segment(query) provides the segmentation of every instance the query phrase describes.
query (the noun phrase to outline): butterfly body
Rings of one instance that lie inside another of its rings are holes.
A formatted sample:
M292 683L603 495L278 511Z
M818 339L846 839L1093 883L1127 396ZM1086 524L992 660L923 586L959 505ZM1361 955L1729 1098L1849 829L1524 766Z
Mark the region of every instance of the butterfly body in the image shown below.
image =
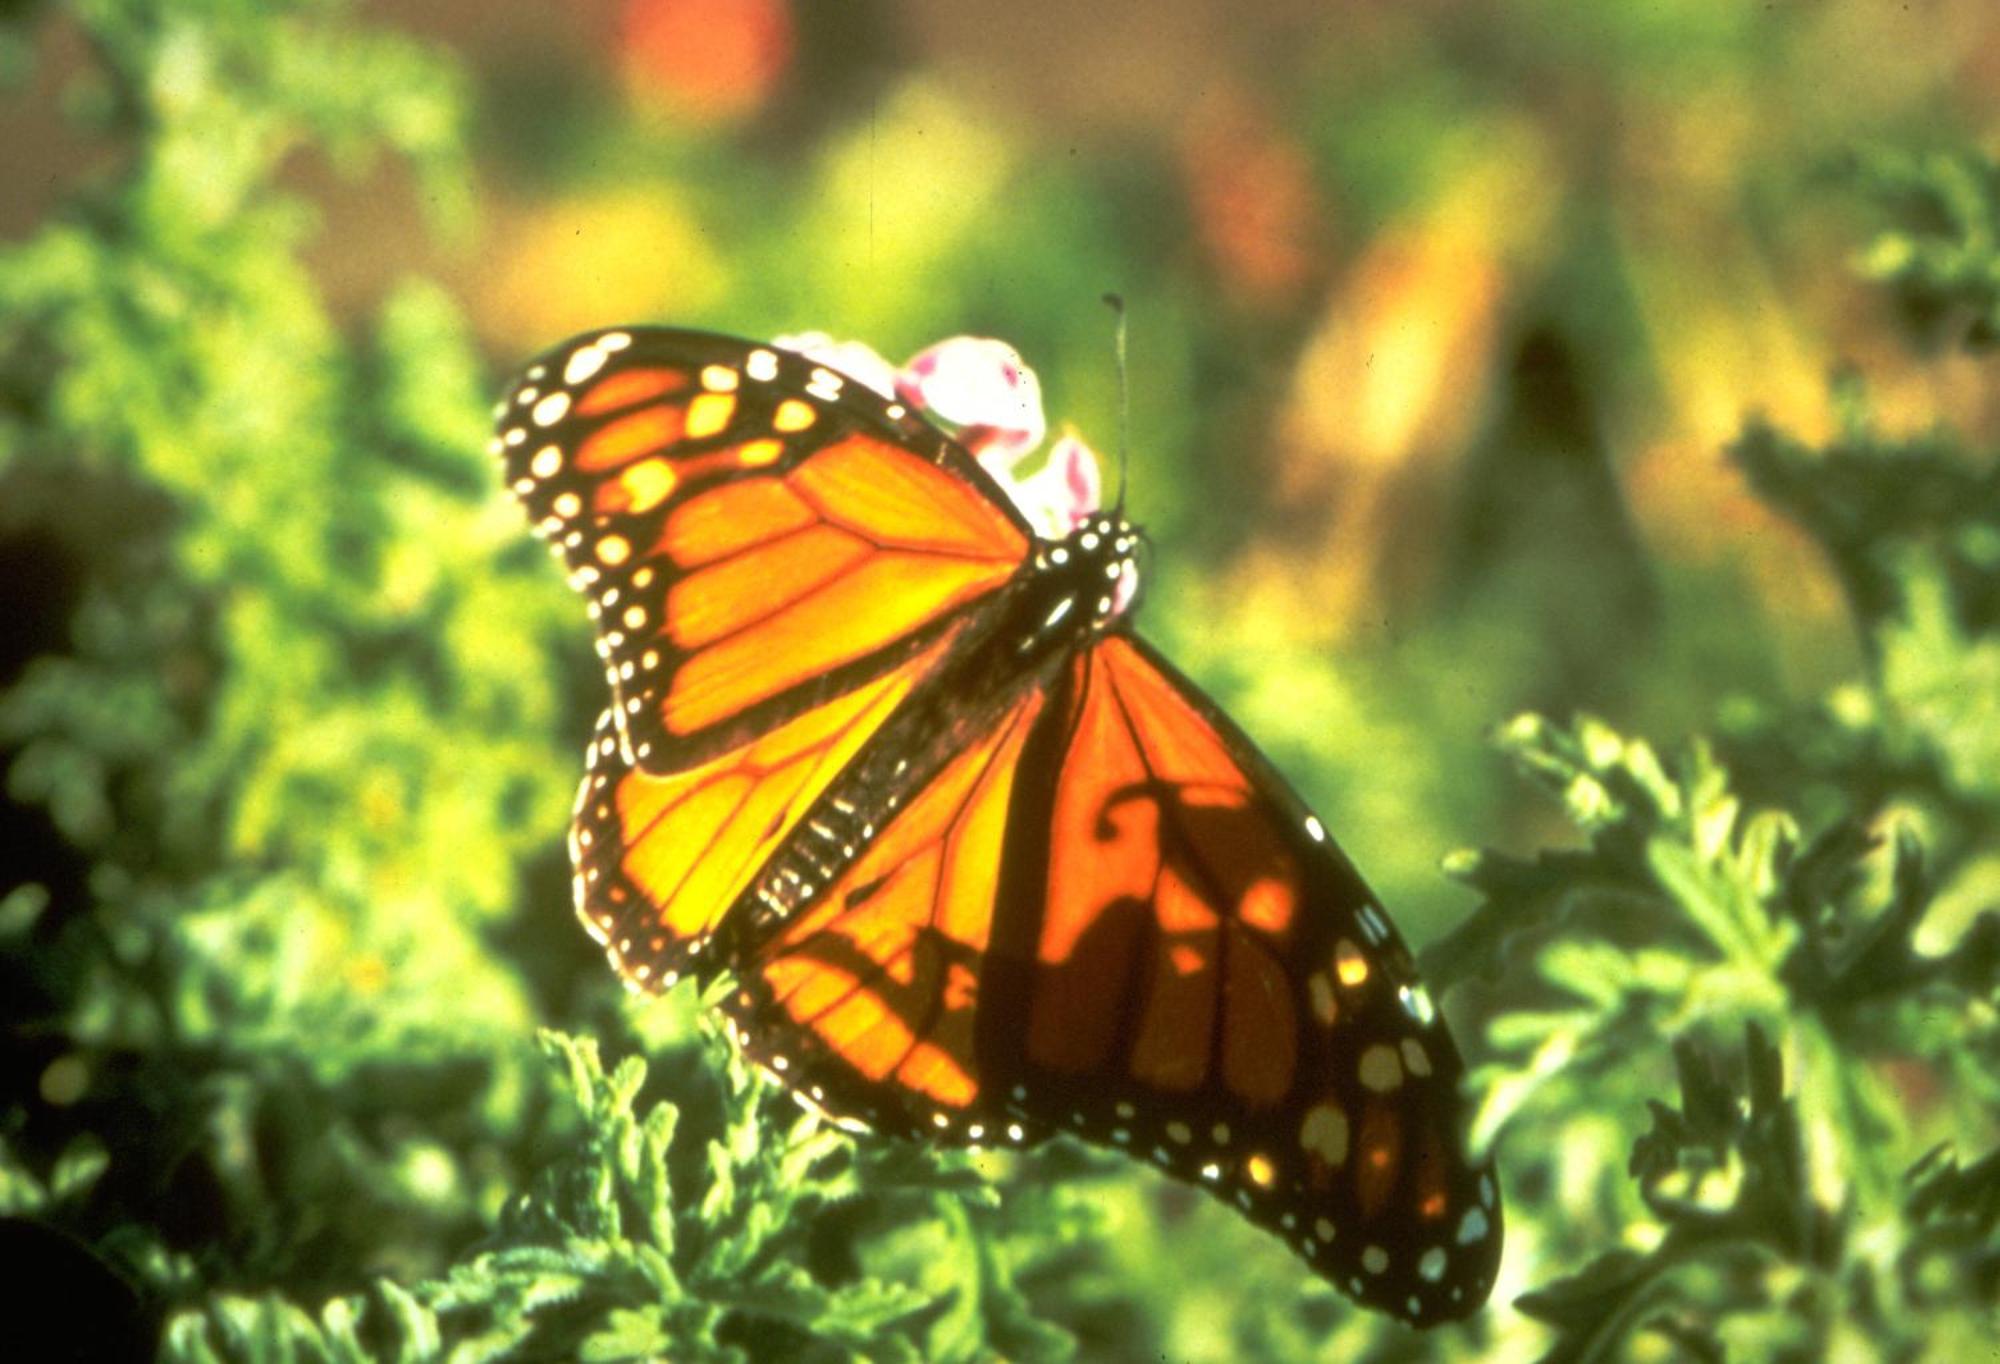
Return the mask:
M1470 1312L1489 1290L1499 1250L1499 1207L1490 1172L1462 1149L1457 1052L1380 905L1322 826L1242 733L1132 630L1138 532L1115 516L1093 516L1063 539L1042 538L968 452L897 400L797 355L701 333L630 329L581 337L533 364L503 406L498 447L514 487L591 601L614 698L594 738L572 832L579 914L635 987L731 974L723 1008L745 1052L838 1121L940 1142L1025 1144L1062 1131L1123 1150L1226 1198L1355 1297L1422 1325Z

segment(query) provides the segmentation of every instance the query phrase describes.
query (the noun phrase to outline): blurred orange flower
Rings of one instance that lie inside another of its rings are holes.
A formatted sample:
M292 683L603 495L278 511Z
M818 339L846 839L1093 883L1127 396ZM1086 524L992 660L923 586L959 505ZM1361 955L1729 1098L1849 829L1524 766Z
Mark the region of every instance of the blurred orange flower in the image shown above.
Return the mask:
M743 117L762 107L789 65L794 49L794 23L786 0L625 0L618 18L618 46L623 78L635 102L668 114L704 121L720 121Z
M1268 119L1251 110L1211 100L1191 122L1178 147L1181 173L1200 242L1227 286L1246 302L1265 307L1298 300L1317 274L1326 251L1327 220L1304 150Z

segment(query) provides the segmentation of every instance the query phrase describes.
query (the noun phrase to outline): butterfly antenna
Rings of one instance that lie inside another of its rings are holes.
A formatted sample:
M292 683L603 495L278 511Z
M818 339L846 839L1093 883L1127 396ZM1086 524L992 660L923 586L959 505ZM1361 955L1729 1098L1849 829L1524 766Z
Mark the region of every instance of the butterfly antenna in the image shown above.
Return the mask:
M1113 512L1122 517L1125 500L1129 451L1129 427L1130 419L1127 353L1127 317L1123 297L1113 291L1103 294L1103 302L1113 310L1115 317L1114 347L1119 398L1118 459L1118 491Z

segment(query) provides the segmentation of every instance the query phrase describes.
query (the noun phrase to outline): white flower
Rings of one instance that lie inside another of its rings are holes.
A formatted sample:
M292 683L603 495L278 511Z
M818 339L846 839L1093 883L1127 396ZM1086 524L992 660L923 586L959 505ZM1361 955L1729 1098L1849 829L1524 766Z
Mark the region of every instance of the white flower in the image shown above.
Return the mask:
M1020 479L1001 479L1017 506L1049 538L1062 538L1088 521L1101 508L1102 496L1100 469L1096 455L1074 435L1064 434L1052 448L1043 466L1033 474Z
M955 428L962 443L998 474L1006 472L1040 445L1046 433L1038 378L1012 347L992 338L957 337L935 344L911 358L899 377L899 391L906 401Z

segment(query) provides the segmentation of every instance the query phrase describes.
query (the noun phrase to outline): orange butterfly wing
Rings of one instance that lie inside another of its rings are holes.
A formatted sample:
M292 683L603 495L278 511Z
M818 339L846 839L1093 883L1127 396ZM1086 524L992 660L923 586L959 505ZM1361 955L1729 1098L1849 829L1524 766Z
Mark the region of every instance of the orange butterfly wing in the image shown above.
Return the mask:
M809 710L731 751L682 771L660 775L624 762L611 712L599 717L573 815L570 839L577 913L625 977L637 986L667 989L686 971L703 968L716 957L712 940L759 872L798 829L812 805L935 665L946 644L941 642L878 678Z
M942 637L968 606L1008 582L1029 552L1030 531L1003 494L963 449L892 400L794 353L700 333L636 328L588 335L556 348L529 366L500 407L496 444L513 489L587 598L614 695L613 717L631 761L652 772L684 771L769 731L811 706L889 672Z
M834 1115L949 1141L1020 1142L1060 1128L1131 1151L1228 1199L1293 1243L1316 1268L1356 1297L1421 1325L1468 1313L1486 1298L1497 1266L1501 1218L1490 1170L1467 1161L1460 1142L1462 1064L1387 917L1320 825L1240 734L1146 646L1121 632L1076 653L1060 674L1025 681L1016 701L924 782L812 910L784 924L740 971L742 987L727 1003L747 1051Z
M792 353L706 334L638 328L585 335L531 363L499 408L496 442L512 486L588 601L614 698L594 737L570 835L579 915L634 983L664 985L703 961L736 900L833 779L981 617L981 606L1013 578L1031 544L1026 525L969 454L891 399Z
M1230 722L1156 654L1132 636L1113 635L1077 659L1073 726L1047 806L1022 815L1049 827L1041 916L1004 946L1032 960L1014 991L1026 1021L1021 1070L1032 1092L1061 1093L1077 1128L1144 1152L1175 1175L1201 1181L1292 1242L1319 1270L1361 1300L1420 1324L1463 1315L1485 1300L1497 1269L1501 1214L1489 1167L1469 1162L1462 1147L1461 1060L1383 909L1313 815Z
M814 906L784 925L740 973L743 988L727 1005L748 1051L834 1117L905 1135L931 1132L964 1141L1023 1140L1043 1133L1040 1124L998 1106L983 1078L976 1033L994 923L994 893L1008 849L1007 828L1023 751L1044 704L1040 693L1030 691L923 783Z

